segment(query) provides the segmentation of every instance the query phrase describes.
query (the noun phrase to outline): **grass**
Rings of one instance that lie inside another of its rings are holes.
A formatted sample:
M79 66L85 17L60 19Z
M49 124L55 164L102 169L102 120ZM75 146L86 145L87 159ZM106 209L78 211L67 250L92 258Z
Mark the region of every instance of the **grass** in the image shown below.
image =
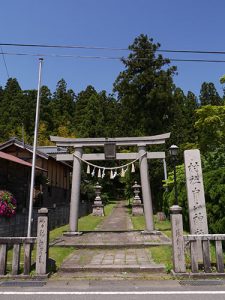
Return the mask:
M74 251L74 247L59 247L55 246L57 247L50 247L49 250L49 258L56 262L55 263L56 268L55 270L54 265L51 269L51 271L56 271L61 265L65 259L67 257Z
M172 246L155 246L157 247L152 247L151 250L149 250L153 259L156 263L163 264L164 264L168 273L171 271L172 267Z
M103 217L97 217L90 214L79 219L78 226L78 230L81 231L92 231L96 229L96 228L105 218L106 217L110 215L112 211L115 206L116 201L110 201L104 208L105 216Z
M61 235L62 237L63 232L69 231L69 226L68 224L63 226L62 226L58 228L56 228L50 231L49 234L49 241L51 242L56 239L60 237Z
M160 222L156 216L154 216L154 223L155 229L161 231L167 236L171 238L171 224L169 220L161 221ZM132 223L135 230L144 230L145 228L145 220L144 216L131 216Z

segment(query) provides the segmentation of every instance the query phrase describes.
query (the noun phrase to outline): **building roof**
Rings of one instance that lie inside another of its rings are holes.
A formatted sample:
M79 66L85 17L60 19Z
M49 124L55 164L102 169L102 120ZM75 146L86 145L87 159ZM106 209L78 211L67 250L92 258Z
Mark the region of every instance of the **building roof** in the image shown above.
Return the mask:
M51 146L38 146L37 149L42 152L46 154L52 155L57 154L63 154L61 153L66 154L67 152L67 148L63 147Z
M0 151L0 159L2 159L10 161L18 164L23 165L27 167L32 167L32 164L21 159L17 157L4 152ZM36 169L42 170L47 171L43 169L36 166Z
M23 149L25 149L32 153L33 153L33 146L29 145L30 144L25 144L24 142L19 139L15 137L12 137L7 141L1 144L0 145L0 151L1 151L8 147L12 145L15 145ZM46 153L42 152L38 150L37 149L36 154L40 157L46 159L50 158L48 157L50 156Z
M38 146L37 148L36 155L47 160L50 158L56 160L56 154L66 154L67 152L67 148L63 147L49 146ZM9 147L9 146L14 145L22 149L25 149L30 152L33 153L33 146L26 144L21 140L15 137L12 137L7 141L1 144L0 145L0 151L5 151L3 150ZM58 163L62 164L70 168L72 168L71 164L67 163L68 162L59 161ZM40 169L45 171L47 170L43 169L37 167L35 168Z

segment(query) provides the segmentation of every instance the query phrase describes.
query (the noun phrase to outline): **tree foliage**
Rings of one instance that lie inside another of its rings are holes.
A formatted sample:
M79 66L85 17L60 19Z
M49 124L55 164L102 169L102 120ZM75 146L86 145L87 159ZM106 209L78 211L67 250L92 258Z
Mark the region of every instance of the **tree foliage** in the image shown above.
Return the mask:
M203 82L202 87L201 85L200 96L200 101L202 106L205 105L222 105L222 100L217 91L214 84L212 82L206 83L208 82Z
M201 150L205 153L205 152L214 150L222 144L224 144L225 132L225 106L216 106L206 105L208 106L203 106L196 111L196 116L197 114L195 126L197 130L198 138L198 142Z
M157 55L156 52L161 45L157 43L153 43L153 39L149 39L146 35L141 35L135 39L133 44L128 47L131 51L128 57L123 59L122 61L126 69L120 73L114 84L114 91L118 93L118 99L121 104L122 123L121 126L123 129L124 135L131 135L135 136L140 135L151 135L167 131L169 126L173 122L174 112L172 108L174 101L173 94L174 88L173 79L176 69L175 67L167 67L170 62L168 59L163 58L161 54Z
M191 91L186 94L178 87L174 83L173 79L176 74L176 67L171 65L170 60L159 54L160 44L154 41L146 35L140 34L129 47L130 53L122 59L123 68L116 78L113 86L115 95L109 95L104 91L98 91L90 85L78 93L68 88L65 79L60 79L56 86L55 91L51 91L47 86L42 86L41 91L39 134L38 141L39 145L50 145L49 135L57 135L67 137L104 137L139 136L159 134L171 131L170 144L177 144L181 150L198 147L204 155L204 175L207 206L211 228L212 232L225 230L224 211L224 180L225 118L225 106L213 83L209 82L203 82L198 99ZM37 90L22 90L16 78L10 78L4 87L0 87L0 142L5 141L14 135L24 139L26 143L32 143L33 137ZM161 161L150 161L150 178L155 210L160 210L163 206L166 212L173 201L173 177L170 173L167 189L162 200L163 188L162 190L163 170ZM178 188L179 204L183 207L186 227L188 223L187 205L184 174L182 165L183 159L181 154L178 159L181 165L178 169ZM116 187L124 188L128 198L132 195L131 185L134 178L127 175L123 180L107 181L106 177L101 182L111 194L115 193ZM89 193L87 198L93 197L93 180L84 175L82 185L82 192ZM170 162L168 162L168 170L172 169ZM224 84L224 76L219 81ZM159 147L155 150L166 150ZM137 173L135 178L140 181ZM149 149L155 151L154 146ZM137 149L130 149L127 151L134 151Z

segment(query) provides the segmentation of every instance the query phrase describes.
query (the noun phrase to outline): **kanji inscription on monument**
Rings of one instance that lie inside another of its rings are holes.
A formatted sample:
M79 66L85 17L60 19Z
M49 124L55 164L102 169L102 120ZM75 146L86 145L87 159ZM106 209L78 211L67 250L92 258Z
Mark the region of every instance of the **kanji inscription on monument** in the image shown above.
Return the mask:
M188 202L189 214L190 230L191 234L207 234L208 232L207 216L206 211L204 190L201 163L200 152L197 148L193 150L188 150L184 151L185 170L186 178L186 182Z

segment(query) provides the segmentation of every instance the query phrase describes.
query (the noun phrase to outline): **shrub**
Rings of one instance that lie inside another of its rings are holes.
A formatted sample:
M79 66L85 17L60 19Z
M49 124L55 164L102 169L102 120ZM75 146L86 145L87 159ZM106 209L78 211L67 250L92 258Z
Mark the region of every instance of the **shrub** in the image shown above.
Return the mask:
M0 216L8 217L12 217L16 212L16 200L12 194L12 193L9 192L4 190L1 190L0 193Z

